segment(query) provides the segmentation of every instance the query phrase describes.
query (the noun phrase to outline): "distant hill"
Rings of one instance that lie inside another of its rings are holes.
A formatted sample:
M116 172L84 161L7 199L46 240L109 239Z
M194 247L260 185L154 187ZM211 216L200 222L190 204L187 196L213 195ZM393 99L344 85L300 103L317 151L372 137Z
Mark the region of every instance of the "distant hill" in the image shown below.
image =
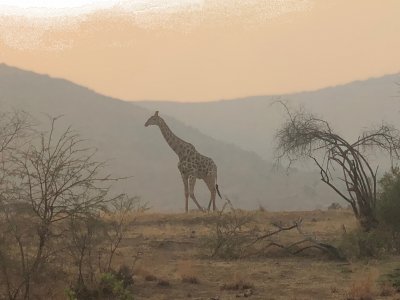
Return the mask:
M157 128L145 128L144 123L155 110L141 107L135 104L104 96L83 87L64 80L25 71L2 64L0 68L0 109L21 108L30 113L45 124L46 115L56 116L63 115L62 124L66 126L70 124L99 149L98 158L108 160L109 171L118 176L132 176L134 177L119 185L120 189L133 195L139 195L155 209L165 211L182 211L184 207L183 186L177 166L178 158L168 146ZM325 206L338 198L320 182L315 174L297 171L288 176L284 171L273 168L272 164L263 159L253 151L243 150L233 144L246 140L259 140L261 145L269 139L269 130L260 130L266 116L261 119L251 121L263 134L253 131L245 132L248 127L239 126L245 119L242 113L234 107L232 111L226 111L224 105L246 104L246 102L219 102L207 112L208 106L185 106L193 116L183 120L186 124L166 115L173 115L174 108L160 107L160 114L178 136L194 144L199 151L215 160L218 166L218 178L222 193L230 197L237 207L246 208L255 208L262 204L266 209L274 210L283 209L287 210L310 209L320 206ZM199 201L205 206L208 202L209 195L204 183L200 182L195 186ZM212 132L214 139L194 128L202 128L203 132ZM214 138L218 136L224 137L225 143ZM234 111L238 114L237 120L230 114ZM246 114L253 115L246 105ZM177 110L181 115L181 106L177 105ZM242 148L256 149L248 145ZM237 133L232 132L233 128L237 128ZM217 111L223 114L217 116ZM211 129L215 125L215 132ZM225 142L231 139L231 143Z
M323 89L315 91L284 95L251 97L231 100L226 100L204 103L184 103L151 101L135 102L135 104L150 109L157 109L164 113L176 118L186 124L198 128L201 132L219 140L232 143L246 150L253 151L269 161L273 158L274 134L282 123L285 114L281 105L272 103L278 100L286 101L293 109L301 105L329 121L334 129L345 136L351 138L356 138L362 129L367 128L385 121L390 122L400 128L400 74L395 74Z

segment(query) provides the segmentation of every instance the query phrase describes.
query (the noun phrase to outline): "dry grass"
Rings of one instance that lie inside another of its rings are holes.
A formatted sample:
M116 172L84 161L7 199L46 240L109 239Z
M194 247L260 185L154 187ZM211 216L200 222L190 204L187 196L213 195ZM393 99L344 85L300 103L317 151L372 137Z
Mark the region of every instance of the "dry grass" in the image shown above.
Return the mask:
M376 276L390 267L397 258L369 262L366 268L364 262L341 263L314 256L293 256L283 255L229 261L216 259L210 260L201 255L203 239L212 233L217 217L215 213L206 214L194 212L187 214L155 214L147 213L137 218L136 224L129 233L129 238L124 241L125 251L134 252L139 250L144 253L142 258L137 264L135 274L135 299L185 299L189 297L196 299L237 299L237 297L248 297L252 299L297 299L301 300L318 299L374 299L382 293L390 294L377 287ZM251 225L263 229L268 228L273 221L290 222L299 218L303 218L303 230L325 239L333 240L343 234L343 224L349 231L357 225L351 212L346 210L293 212L271 212L258 210L253 212L240 212L251 216ZM169 281L168 289L158 285L161 278ZM385 299L396 299L396 294L385 296ZM146 276L153 276L154 281L146 281ZM288 235L287 239L295 238Z
M197 212L186 214L158 214L146 212L132 217L136 219L121 244L120 250L115 258L115 267L124 264L131 265L132 255L139 252L143 253L134 266L134 290L135 300L154 299L222 299L226 300L247 297L251 299L275 300L294 299L302 300L317 299L351 299L355 300L368 299L399 299L399 294L388 285L377 285L378 274L385 274L399 259L394 257L379 261L341 263L327 259L317 255L299 256L282 255L236 260L207 259L202 255L204 239L210 235L215 228L215 224L218 217L216 213L205 214ZM331 240L339 238L343 231L343 224L348 231L355 227L355 222L351 212L345 210L293 212L273 212L259 210L252 212L240 212L251 217L251 225L265 230L275 221L290 222L299 218L303 218L303 231L314 234L321 238ZM54 295L53 299L64 299L61 292L60 297ZM285 239L296 238L289 234Z
M371 270L364 275L361 275L353 280L347 295L347 300L372 300L376 298L377 292L377 288L376 284L379 274L377 270Z

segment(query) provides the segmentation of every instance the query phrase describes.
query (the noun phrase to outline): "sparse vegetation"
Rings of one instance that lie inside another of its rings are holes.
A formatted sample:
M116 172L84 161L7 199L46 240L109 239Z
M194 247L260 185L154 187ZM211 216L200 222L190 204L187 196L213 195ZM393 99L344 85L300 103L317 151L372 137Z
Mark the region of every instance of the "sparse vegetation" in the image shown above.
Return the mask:
M105 253L107 257L106 270L110 272L113 257L125 230L125 214L136 205L134 199L119 194L112 196L110 192L110 182L119 179L100 174L104 171L104 163L95 161L95 151L85 146L84 141L70 127L61 132L56 126L57 118L51 118L49 131L45 132L38 131L27 115L17 112L5 115L3 119L4 123L0 125L1 182L0 201L0 273L0 298L17 299L29 299L33 297L56 298L57 289L39 284L51 278L53 284L60 284L71 281L74 287L69 295L81 299L80 295L98 280L101 273L101 260L96 265L96 253L109 243L109 251ZM108 221L103 215L111 210L113 216L117 221Z
M242 290L253 289L254 287L252 284L244 282L243 280L239 280L232 282L229 283L225 283L221 286L221 290Z
M321 253L327 254L329 257L340 260L346 259L338 248L326 242L320 241L312 235L304 233L301 228L302 223L302 219L293 220L287 224L277 221L271 222L271 228L267 227L260 229L259 224L255 225L255 214L251 214L235 209L228 199L222 210L218 213L214 231L206 240L205 246L210 249L211 257L216 257L226 259L234 259L258 256L267 256L272 253L276 254L276 249L280 249L282 254L297 255L305 253L308 251L316 250ZM292 239L283 237L285 233L291 234ZM294 241L292 231L298 233ZM225 212L225 207L229 207L229 211Z
M215 231L212 232L211 236L206 239L206 247L210 249L210 257L217 257L227 259L236 259L242 257L250 242L252 227L251 229L252 216L247 213L235 209L229 200L228 200L217 214L217 219L215 225ZM225 211L227 207L229 207L229 212Z
M220 288L221 291L231 291L235 293L235 297L238 298L245 297L249 297L253 295L255 289L254 285L247 280L244 280L241 276L236 273L235 273L232 281L226 282L221 285Z

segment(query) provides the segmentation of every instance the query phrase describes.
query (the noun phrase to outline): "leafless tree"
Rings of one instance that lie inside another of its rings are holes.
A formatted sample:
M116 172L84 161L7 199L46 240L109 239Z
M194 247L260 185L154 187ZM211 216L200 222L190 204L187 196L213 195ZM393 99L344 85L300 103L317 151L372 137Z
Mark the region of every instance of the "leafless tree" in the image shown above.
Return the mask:
M7 187L10 163L10 157L15 150L24 143L24 139L30 131L31 127L29 115L21 111L15 111L11 112L4 112L0 113L0 229L0 288L4 285L8 299L15 299L18 295L23 286L20 284L14 285L13 279L16 275L7 267L16 262L8 256L9 251L15 251L19 253L22 258L26 256L22 245L22 239L30 236L29 226L24 227L28 222L30 211L22 205L12 205L8 200L9 191ZM19 266L22 270L26 270L25 261L21 261ZM16 222L16 213L20 218L20 222Z
M353 142L348 141L333 130L328 122L302 110L292 111L282 102L280 102L285 108L288 117L275 136L277 143L276 151L278 159L287 158L290 163L299 159L311 159L320 171L321 180L325 183L350 204L355 216L364 230L368 231L377 226L378 222L375 215L375 210L377 198L377 174L378 166L373 167L367 156L368 151L382 151L387 153L391 160L399 158L400 138L399 131L390 125L384 124L370 131L365 131Z
M31 130L31 121L28 115L21 111L15 111L11 112L0 112L0 202L4 200L3 192L5 189L4 185L6 180L8 176L8 170L10 163L10 157L15 150L23 143L25 142L25 138Z
M2 181L1 202L2 214L0 221L9 228L6 242L9 251L1 251L1 238L0 242L0 266L4 276L13 271L17 283L6 282L7 293L10 299L24 298L29 299L31 283L37 273L44 265L58 250L48 246L54 238L61 235L60 226L54 226L73 216L85 216L106 206L109 201L120 196L110 197L109 193L110 181L118 180L102 174L104 163L95 160L95 150L85 146L85 141L70 128L57 133L56 123L58 118L51 118L49 131L38 133L30 137L18 147L13 148L3 165L8 164L3 169L5 175ZM0 144L7 148L10 144L9 139L18 133L18 120L0 138ZM20 207L26 208L30 215L23 219L30 225L19 223L23 214L12 214ZM6 261L19 261L17 269L15 264L11 265Z

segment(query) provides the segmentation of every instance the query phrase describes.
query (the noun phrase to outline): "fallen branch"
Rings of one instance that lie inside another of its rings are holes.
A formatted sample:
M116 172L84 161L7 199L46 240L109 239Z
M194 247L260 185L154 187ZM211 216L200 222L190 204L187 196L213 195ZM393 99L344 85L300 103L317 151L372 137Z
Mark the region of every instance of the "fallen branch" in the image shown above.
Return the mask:
M296 255L305 251L309 249L317 249L327 254L332 258L338 260L346 260L344 256L340 252L337 248L332 245L326 243L320 242L314 237L304 234L301 229L302 219L297 219L299 220L294 221L292 225L283 225L280 223L272 223L272 225L278 229L268 232L252 240L252 242L248 245L248 249L261 241L266 240L270 242L260 250L255 253L244 256L249 256L257 254L261 252L265 252L268 248L275 247L281 248L291 255ZM285 245L277 242L271 239L273 237L284 231L290 231L296 229L297 231L303 238L295 242Z

